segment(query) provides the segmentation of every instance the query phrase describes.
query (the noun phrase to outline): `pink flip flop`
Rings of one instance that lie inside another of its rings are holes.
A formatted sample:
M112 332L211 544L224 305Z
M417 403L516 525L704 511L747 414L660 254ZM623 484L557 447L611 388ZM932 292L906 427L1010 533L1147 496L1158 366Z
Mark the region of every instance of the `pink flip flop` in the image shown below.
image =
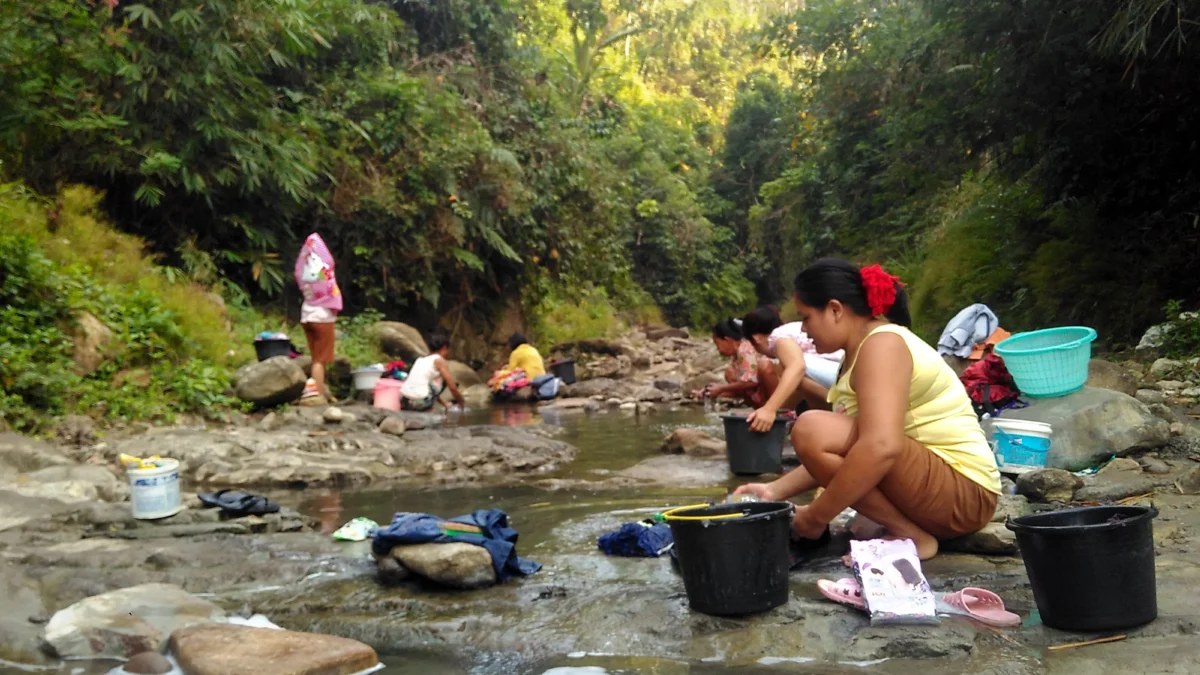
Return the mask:
M1022 624L1019 616L1006 610L1003 601L996 593L982 589L969 587L957 592L944 594L935 594L937 613L948 614L968 617L986 625L998 627L1014 627Z
M835 582L823 579L817 581L817 586L822 595L831 601L865 611L867 610L866 604L862 594L862 588L858 581L852 578L842 578Z

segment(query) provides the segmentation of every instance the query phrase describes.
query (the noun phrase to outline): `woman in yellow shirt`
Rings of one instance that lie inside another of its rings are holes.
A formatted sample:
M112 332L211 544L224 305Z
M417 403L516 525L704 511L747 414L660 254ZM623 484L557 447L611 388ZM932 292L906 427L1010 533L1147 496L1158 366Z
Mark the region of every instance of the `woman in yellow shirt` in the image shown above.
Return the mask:
M861 269L843 260L825 259L800 272L795 281L796 307L806 331L822 354L844 349L846 354L838 379L828 396L829 411L812 410L801 415L792 430L792 443L803 466L771 483L744 485L736 492L754 494L765 500L783 500L823 485L826 489L808 506L798 507L793 524L794 536L818 538L828 523L848 506L886 529L889 537L913 539L922 560L936 555L939 541L978 531L992 519L1000 489L999 470L962 384L933 348L909 331L910 320L903 285L878 266Z
M502 381L518 369L523 370L528 379L532 379L546 374L544 362L539 352L529 343L524 335L519 333L514 333L508 340L508 346L511 351L507 367L495 372L489 382L491 384Z

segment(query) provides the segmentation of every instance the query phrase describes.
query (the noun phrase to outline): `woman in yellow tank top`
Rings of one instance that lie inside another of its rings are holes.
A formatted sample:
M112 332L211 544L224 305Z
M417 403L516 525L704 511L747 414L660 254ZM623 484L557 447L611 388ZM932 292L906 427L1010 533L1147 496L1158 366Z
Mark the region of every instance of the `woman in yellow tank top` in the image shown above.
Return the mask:
M803 466L771 483L744 485L736 491L780 501L824 485L825 489L809 506L797 508L792 532L798 537L817 538L832 519L849 506L886 529L890 537L913 539L922 560L935 556L939 540L961 536L981 529L993 517L1001 482L995 460L962 384L936 351L907 329L910 322L905 293L899 281L878 266L862 269L843 260L826 259L817 262L796 276L796 306L808 334L822 354L845 349L842 369L828 397L829 410L805 412L795 423L791 440Z

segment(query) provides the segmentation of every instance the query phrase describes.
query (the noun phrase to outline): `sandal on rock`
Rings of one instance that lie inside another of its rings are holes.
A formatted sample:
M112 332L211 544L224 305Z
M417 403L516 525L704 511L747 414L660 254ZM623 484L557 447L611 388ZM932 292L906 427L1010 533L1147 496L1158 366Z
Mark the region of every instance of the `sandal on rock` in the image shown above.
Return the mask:
M265 497L225 489L214 493L196 495L206 507L220 508L225 516L235 518L250 515L261 515L278 512L280 508L279 504L273 502Z
M831 601L858 609L867 612L867 606L862 594L862 588L858 581L852 578L842 578L835 582L823 579L817 581L817 586L822 595Z
M1013 627L1021 625L1021 619L1017 614L1007 611L1001 598L993 592L983 589L969 587L957 592L944 594L935 594L936 610L939 614L948 614L968 617L986 625L998 627Z

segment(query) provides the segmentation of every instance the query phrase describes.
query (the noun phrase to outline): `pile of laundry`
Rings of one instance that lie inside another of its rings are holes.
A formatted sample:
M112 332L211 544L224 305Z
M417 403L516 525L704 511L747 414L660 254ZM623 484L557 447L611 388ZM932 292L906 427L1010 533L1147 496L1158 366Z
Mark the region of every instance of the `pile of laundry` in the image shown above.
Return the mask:
M995 346L1010 337L1011 333L1000 327L998 318L990 308L983 304L974 304L959 312L948 324L938 342L937 348L940 355L966 359L969 363L960 376L977 414L981 419L985 417L997 417L1003 410L1028 407L1028 403L1020 399L1021 392L1000 356L994 353Z
M498 400L506 400L512 398L520 390L526 387L531 387L539 400L549 400L557 397L561 387L561 380L552 374L547 374L531 378L527 374L523 369L517 368L502 379L495 381L492 385L493 397Z

